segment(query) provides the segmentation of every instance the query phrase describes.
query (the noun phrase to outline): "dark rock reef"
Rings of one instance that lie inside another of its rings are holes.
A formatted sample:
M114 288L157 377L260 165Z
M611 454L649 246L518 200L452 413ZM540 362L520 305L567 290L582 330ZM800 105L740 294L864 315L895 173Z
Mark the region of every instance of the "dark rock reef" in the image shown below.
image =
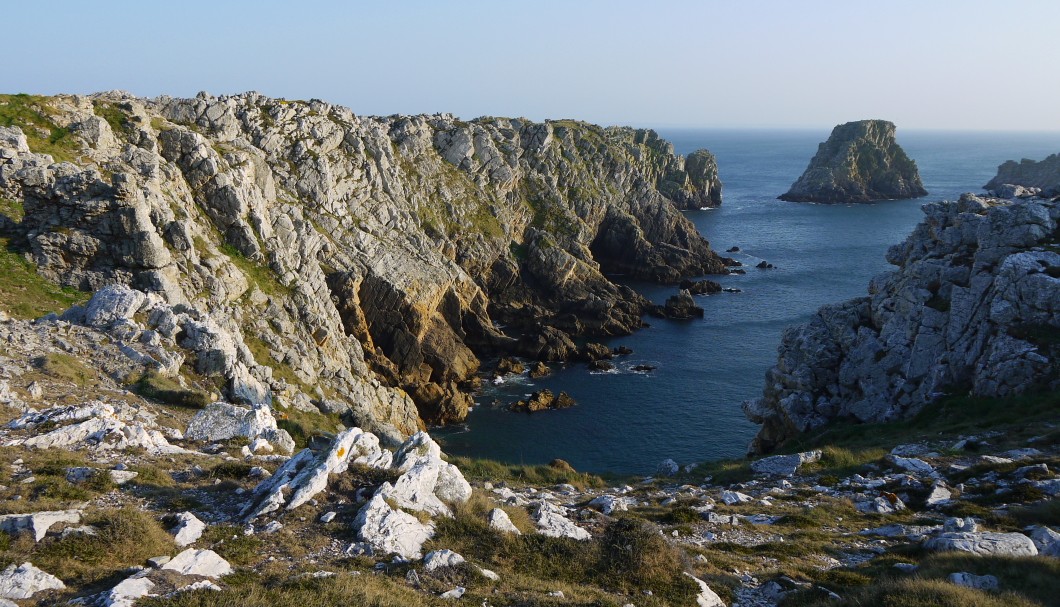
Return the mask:
M1060 202L1036 199L1013 201L980 198L966 193L959 201L925 204L926 218L902 244L891 246L886 259L899 269L873 278L867 296L820 308L809 323L787 329L782 336L777 363L767 374L764 396L744 403L745 414L763 427L750 448L755 452L769 452L788 438L838 419L877 423L909 417L945 394L968 394L985 397L1009 397L1037 389L1060 389Z
M858 203L878 200L915 198L925 196L927 192L923 187L915 162L909 158L895 140L895 124L881 120L863 120L836 126L827 140L821 144L806 170L787 192L777 198L785 201L832 203Z
M1007 197L1023 197L1036 195L1044 197L1060 196L1060 154L1053 154L1040 161L1024 159L1018 162L1010 160L1000 165L996 176L985 185L984 189L998 196Z

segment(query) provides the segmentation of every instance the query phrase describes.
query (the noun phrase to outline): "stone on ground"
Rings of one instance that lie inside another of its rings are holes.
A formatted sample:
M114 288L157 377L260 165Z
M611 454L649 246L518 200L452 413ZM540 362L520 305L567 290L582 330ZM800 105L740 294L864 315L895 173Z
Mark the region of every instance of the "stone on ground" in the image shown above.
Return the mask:
M39 592L47 590L60 590L65 588L63 582L56 577L35 567L29 561L19 565L10 565L0 573L0 597L7 599L28 599Z

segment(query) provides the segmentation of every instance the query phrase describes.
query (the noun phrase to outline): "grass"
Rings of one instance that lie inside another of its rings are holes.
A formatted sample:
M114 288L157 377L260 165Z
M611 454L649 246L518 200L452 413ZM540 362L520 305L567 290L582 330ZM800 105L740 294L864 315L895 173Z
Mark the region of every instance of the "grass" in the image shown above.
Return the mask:
M17 223L21 222L25 214L24 205L22 201L4 198L0 198L0 215L4 215L13 222Z
M98 377L97 372L89 368L77 357L62 352L51 352L34 360L34 364L44 373L56 379L72 383L79 387L85 387L95 383Z
M88 298L88 294L71 288L58 286L38 274L35 265L25 259L12 245L8 238L0 238L0 276L4 276L0 283L0 306L14 317L25 319L37 318L51 312L61 312L73 305L84 303Z
M309 385L297 375L291 366L273 356L272 351L268 344L254 333L252 329L248 328L244 332L244 342L250 350L256 362L260 364L266 364L272 368L275 377L300 388L305 393L313 394L313 386Z
M292 407L285 410L277 411L277 426L290 434L299 449L306 447L309 439L315 435L334 434L337 430L339 423L338 417L320 413L304 412Z
M57 112L50 106L48 97L23 94L8 95L0 95L0 126L10 127L15 126L20 127L26 136L28 145L33 152L50 155L58 162L75 160L80 146L67 128L59 126L52 118Z
M132 391L143 397L163 404L196 409L201 409L212 402L211 395L206 391L195 388L185 388L176 381L150 369L129 386Z
M82 523L98 528L97 535L73 535L60 539L49 539L36 544L24 542L22 536L0 555L0 566L27 561L59 577L68 584L83 586L110 580L132 566L141 565L146 559L163 554L173 554L175 547L171 537L150 514L131 508L102 511L88 514Z
M255 261L248 258L233 245L224 242L219 249L225 254L233 264L241 270L251 283L255 285L268 295L275 296L290 294L292 289L282 284L274 271L266 265Z
M98 101L93 101L93 110L96 115L102 117L110 126L114 134L119 137L129 134L133 130L128 117L124 111L117 105L113 103Z
M451 462L458 467L469 481L488 481L493 483L504 482L513 486L543 486L561 484L570 484L581 489L590 488L601 488L607 486L607 482L601 477L586 473L580 473L572 468L560 466L510 464L491 460L462 457L450 457Z
M360 607L415 607L454 604L416 592L404 582L377 575L356 575L342 574L328 578L299 577L287 573L268 576L245 575L226 577L224 581L227 587L221 592L205 590L181 593L171 598L138 599L137 605L144 607L273 607L288 605L354 605Z

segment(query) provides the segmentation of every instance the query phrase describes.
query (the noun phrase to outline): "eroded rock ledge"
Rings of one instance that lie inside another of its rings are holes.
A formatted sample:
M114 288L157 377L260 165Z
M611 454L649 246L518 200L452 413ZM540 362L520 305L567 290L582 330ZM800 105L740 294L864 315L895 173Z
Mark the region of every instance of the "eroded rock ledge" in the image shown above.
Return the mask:
M805 172L780 199L785 201L832 203L868 202L877 200L917 198L926 195L915 162L909 158L895 140L895 124L882 120L863 120L836 126L827 140L821 144Z
M886 258L899 269L873 278L868 296L820 308L810 323L788 329L782 337L777 364L767 374L763 397L743 403L748 418L763 425L750 450L766 453L788 438L839 418L875 423L910 416L944 394L970 393L977 396L1006 397L1041 388L1057 389L1060 323L1060 203L1041 199L1014 201L980 198L967 193L959 201L925 204L926 218L902 244L891 247Z
M366 117L321 101L288 101L255 94L146 99L113 92L89 96L3 97L3 104L22 104L38 123L0 129L0 197L24 206L24 218L3 218L0 227L50 280L90 291L116 281L159 296L167 305L203 308L245 348L247 373L278 399L362 401L373 416L410 434L423 424L455 421L465 416L481 354L501 352L548 360L561 356L573 336L609 336L635 331L648 301L604 276L609 272L663 282L725 271L725 265L678 209L720 205L721 187L713 157L704 150L683 158L652 131L601 127L573 121L536 122L488 117L466 122L450 115ZM32 150L44 124L62 134L64 162Z

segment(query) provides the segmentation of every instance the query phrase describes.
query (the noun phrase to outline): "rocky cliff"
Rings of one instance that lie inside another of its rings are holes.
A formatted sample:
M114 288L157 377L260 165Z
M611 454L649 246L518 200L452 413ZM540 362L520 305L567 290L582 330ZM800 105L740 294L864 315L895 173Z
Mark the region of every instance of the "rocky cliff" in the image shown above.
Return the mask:
M230 400L246 400L247 390L285 406L332 408L334 402L358 404L364 427L378 421L408 434L427 423L455 421L465 416L481 354L497 351L554 359L574 350L570 337L624 334L638 328L646 300L604 276L611 272L674 283L685 277L724 271L724 264L677 207L717 206L721 188L713 158L703 150L683 159L652 131L601 127L578 122L491 118L463 121L449 115L364 117L332 104L273 99L254 93L223 97L141 99L114 91L91 96L0 96L0 193L7 207L18 208L0 223L11 249L32 260L40 274L61 285L89 291L117 281L157 296L179 314L202 309L214 325L206 334L224 336L224 364L185 365L178 371L181 382L219 384Z
M882 120L863 120L836 126L827 140L821 144L806 170L780 199L785 201L831 203L868 202L876 200L917 198L926 195L915 162L909 158L895 140L895 124Z
M763 426L750 449L766 453L794 435L842 418L872 423L911 416L942 395L968 393L979 396L1010 396L1036 389L1060 387L1060 203L1041 199L1017 201L979 198L966 193L959 201L925 204L926 218L903 243L888 250L887 259L899 269L873 278L868 296L821 308L809 323L786 330L781 340L777 365L768 372L763 397L743 403L747 416Z
M984 186L985 189L999 196L1029 196L1033 195L1050 196L1060 196L1060 154L1053 154L1040 161L1024 159L1017 163L1011 160L999 165L997 175Z

